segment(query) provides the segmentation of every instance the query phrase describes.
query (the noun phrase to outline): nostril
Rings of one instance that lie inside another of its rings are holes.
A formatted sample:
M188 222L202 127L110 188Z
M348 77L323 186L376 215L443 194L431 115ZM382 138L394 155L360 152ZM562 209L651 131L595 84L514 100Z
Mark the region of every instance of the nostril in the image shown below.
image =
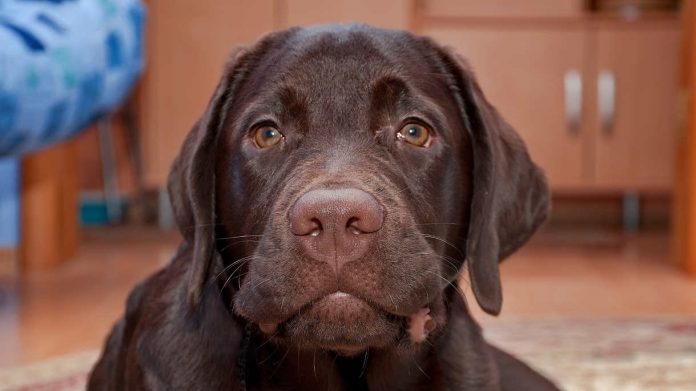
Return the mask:
M371 202L356 206L355 214L346 221L346 231L356 235L363 234L371 234L381 229L383 222L383 216L384 214L382 208L376 202L372 203Z
M313 226L310 232L309 233L310 236L315 237L319 236L319 234L323 231L323 227L321 223L318 219L314 218L310 220Z
M364 233L359 227L358 225L359 219L355 217L351 217L347 222L346 225L346 229L351 233L355 235L358 235Z
M313 210L305 205L297 205L288 213L288 217L290 224L290 229L293 234L299 236L308 236L315 237L319 236L324 229L322 222L317 216L316 211Z

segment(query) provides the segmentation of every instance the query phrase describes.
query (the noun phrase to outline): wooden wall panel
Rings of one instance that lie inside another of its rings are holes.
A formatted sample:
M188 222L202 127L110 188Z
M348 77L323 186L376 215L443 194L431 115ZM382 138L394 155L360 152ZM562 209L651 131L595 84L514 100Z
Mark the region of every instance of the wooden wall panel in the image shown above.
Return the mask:
M149 2L148 65L141 88L140 120L143 131L143 153L145 157L145 186L158 188L164 185L170 164L178 152L185 135L204 110L219 78L230 50L236 45L252 43L265 33L274 30L274 0L207 0L204 5L198 0L180 0L170 1L154 0Z
M465 0L420 0L421 8L425 16L440 17L493 18L526 17L569 17L582 15L584 7L585 0Z
M286 0L279 2L280 11L284 16L282 20L283 26L288 27L298 25L304 25L359 22L387 28L404 29L408 28L411 20L412 0L337 0L328 2L319 0Z

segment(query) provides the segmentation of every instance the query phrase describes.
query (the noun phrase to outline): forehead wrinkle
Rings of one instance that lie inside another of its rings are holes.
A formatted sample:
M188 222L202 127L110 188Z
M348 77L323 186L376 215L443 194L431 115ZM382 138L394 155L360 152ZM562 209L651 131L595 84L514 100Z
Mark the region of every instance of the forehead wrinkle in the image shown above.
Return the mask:
M284 123L289 123L294 122L296 126L300 128L299 130L304 131L308 125L307 121L308 111L308 97L306 92L293 85L285 84L280 86L279 90L277 94L278 106L277 110L279 111L280 121Z
M305 103L308 109L309 122L316 125L331 123L341 126L355 126L357 121L361 119L369 106L368 102L369 98L368 89L371 67L364 67L354 59L343 59L340 64L323 58L314 60L306 65L306 73L302 80L301 88L306 98ZM355 72L359 67L364 69Z
M270 89L259 95L253 97L245 104L241 113L237 116L239 125L243 127L248 127L254 122L260 120L272 120L275 122L293 119L299 115L303 114L306 103L306 95L302 94L304 93L293 86L285 84L276 88Z
M373 106L377 105L376 109L382 109L380 114L387 114L392 123L400 121L408 117L425 117L424 120L429 121L436 129L448 129L447 122L447 118L439 102L436 98L430 96L416 84L412 83L410 78L403 76L397 71L392 70L387 72L381 77L375 80L371 85L370 89L372 97ZM380 97L380 88L385 88L389 89L390 94ZM396 115L401 115L405 118L391 118L391 114L396 110Z
M413 116L422 116L436 128L442 131L450 129L447 125L447 117L443 111L440 104L426 95L419 95L415 96L407 96L405 100L405 104L402 108L406 117Z
M272 111L268 109L268 106L261 101L254 101L254 102L247 104L239 115L234 117L238 119L235 122L237 127L244 131L248 130L256 122L268 120L273 121L277 121L276 117Z

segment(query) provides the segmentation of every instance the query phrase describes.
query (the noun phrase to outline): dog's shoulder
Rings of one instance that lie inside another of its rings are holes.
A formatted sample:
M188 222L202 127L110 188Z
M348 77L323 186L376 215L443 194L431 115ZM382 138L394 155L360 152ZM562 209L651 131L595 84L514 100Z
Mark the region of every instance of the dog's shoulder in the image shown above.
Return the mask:
M102 354L90 375L88 385L88 390L118 390L132 388L142 381L142 370L138 364L137 343L144 330L152 327L153 319L161 318L163 313L168 311L167 305L159 306L153 304L172 301L168 296L174 292L170 289L161 289L172 282L180 271L180 259L186 254L180 250L170 264L164 268L149 276L134 287L127 297L124 314L114 326L106 340Z
M238 382L235 375L237 350L244 332L225 306L215 285L209 285L204 292L202 302L195 308L188 308L186 297L186 281L192 253L183 245L169 264L137 285L128 297L124 316L116 325L108 338L102 355L90 376L88 390L159 389L191 389L192 385L201 389L235 389ZM219 365L226 362L230 365Z

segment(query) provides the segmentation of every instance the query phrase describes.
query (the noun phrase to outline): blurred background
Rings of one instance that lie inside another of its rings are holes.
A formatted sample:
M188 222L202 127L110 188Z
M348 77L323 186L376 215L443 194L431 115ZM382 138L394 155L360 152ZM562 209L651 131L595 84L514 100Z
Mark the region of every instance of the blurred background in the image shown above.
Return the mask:
M524 357L571 389L693 389L696 379L696 273L696 183L696 104L692 98L696 71L696 8L688 0L205 0L50 0L0 0L0 389L28 389L27 384L49 385L55 389L78 389L107 332L123 310L126 295L135 283L167 262L179 242L164 186L169 167L186 133L204 109L232 46L251 43L267 32L297 25L360 22L427 35L463 54L470 62L486 95L524 139L533 159L546 171L553 193L554 209L550 220L525 248L501 265L505 299L502 316L494 320L473 309L492 339Z

